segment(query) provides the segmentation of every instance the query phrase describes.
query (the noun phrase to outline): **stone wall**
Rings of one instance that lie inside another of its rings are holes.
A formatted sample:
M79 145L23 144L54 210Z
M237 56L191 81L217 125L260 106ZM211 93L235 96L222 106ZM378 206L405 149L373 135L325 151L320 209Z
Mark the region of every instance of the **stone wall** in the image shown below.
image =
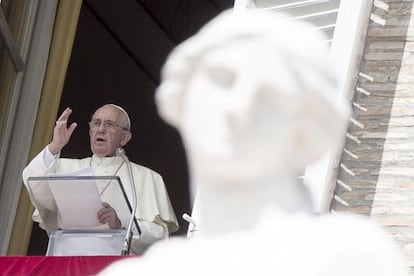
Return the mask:
M347 211L367 215L381 224L400 244L406 253L408 265L414 269L414 31L413 0L383 0L375 1L366 39L365 49L361 62L353 103L353 115L349 128L344 152L341 159L334 199L331 206L334 211Z

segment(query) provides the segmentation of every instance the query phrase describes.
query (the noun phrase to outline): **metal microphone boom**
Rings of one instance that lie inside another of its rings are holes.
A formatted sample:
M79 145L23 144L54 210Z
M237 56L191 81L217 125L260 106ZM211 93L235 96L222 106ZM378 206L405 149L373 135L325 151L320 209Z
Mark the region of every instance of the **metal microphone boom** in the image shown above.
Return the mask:
M132 201L133 207L131 213L131 217L128 226L121 253L123 255L129 255L131 245L132 235L133 237L132 228L134 221L140 235L141 231L135 217L137 209L137 204L136 191L135 184L132 171L130 162L128 158L125 154L125 152L123 148L118 148L116 151L116 155L119 156L126 162L129 174L130 183L132 192Z

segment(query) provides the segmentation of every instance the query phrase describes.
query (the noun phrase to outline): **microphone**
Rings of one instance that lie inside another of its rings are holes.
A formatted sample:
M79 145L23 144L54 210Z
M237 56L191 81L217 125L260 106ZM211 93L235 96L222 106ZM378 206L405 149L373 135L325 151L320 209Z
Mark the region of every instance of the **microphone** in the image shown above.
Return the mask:
M132 171L130 162L128 158L125 154L125 152L123 148L118 148L116 151L116 155L120 157L124 160L127 165L132 194L133 206L132 211L130 205L131 216L127 229L126 235L124 239L124 243L122 248L121 255L129 255L130 250L131 246L132 234L132 228L134 221L136 226L139 233L141 235L141 231L135 217L137 209L137 204L136 191L135 184Z
M121 157L127 159L127 158L125 154L125 150L122 148L117 148L116 151L116 155Z
M193 236L194 234L194 232L198 231L196 222L186 213L185 212L182 216L183 219L189 223L187 234L187 237Z
M182 216L183 219L187 221L191 226L192 224L194 229L196 226L196 224L194 220L186 213L185 212Z

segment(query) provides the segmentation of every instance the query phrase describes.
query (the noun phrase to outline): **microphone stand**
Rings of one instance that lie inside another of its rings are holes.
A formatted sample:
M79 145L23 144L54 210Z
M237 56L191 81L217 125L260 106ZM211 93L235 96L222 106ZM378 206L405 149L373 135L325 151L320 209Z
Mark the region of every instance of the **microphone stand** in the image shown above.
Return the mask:
M135 220L135 224L140 235L141 231L136 221L135 217L137 209L137 204L136 191L135 184L132 171L130 162L128 158L125 154L124 149L120 148L119 147L115 153L119 156L126 162L128 170L131 187L132 193L133 207L131 216L127 229L126 235L124 239L124 243L122 247L121 255L125 256L129 255L131 246L132 236L133 236L132 229L133 224Z

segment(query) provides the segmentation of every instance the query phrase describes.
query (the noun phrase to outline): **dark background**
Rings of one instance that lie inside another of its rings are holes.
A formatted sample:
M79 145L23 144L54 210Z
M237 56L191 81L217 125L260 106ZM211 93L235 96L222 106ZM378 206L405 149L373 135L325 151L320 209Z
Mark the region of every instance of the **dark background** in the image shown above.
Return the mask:
M88 122L95 109L106 103L114 103L124 107L131 117L133 138L125 148L130 160L150 168L160 173L163 177L181 228L175 235L182 235L186 232L187 224L181 217L184 212L190 213L191 207L189 196L187 163L184 149L178 132L161 120L157 114L154 98L154 93L160 79L160 70L168 54L176 45L192 35L202 26L220 12L233 6L234 0L116 0L84 0L82 6L71 58L67 73L60 106L59 114L67 107L74 109L70 121L76 121L78 126L69 143L62 152L63 157L83 158L91 155L88 133ZM27 255L45 255L48 239L45 232L35 222Z

